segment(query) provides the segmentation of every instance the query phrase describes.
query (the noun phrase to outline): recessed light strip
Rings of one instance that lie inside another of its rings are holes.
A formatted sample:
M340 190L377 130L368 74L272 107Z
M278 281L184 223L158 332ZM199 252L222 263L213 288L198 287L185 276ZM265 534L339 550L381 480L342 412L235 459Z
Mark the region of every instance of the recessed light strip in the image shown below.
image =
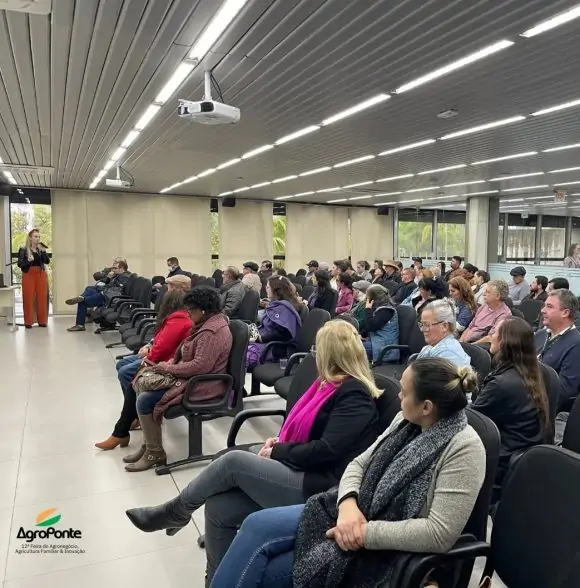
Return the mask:
M537 151L530 151L528 152L520 153L501 157L483 160L477 161L470 164L474 166L481 165L498 162L508 160L520 158L529 157L537 155Z
M552 29L556 27L560 26L577 18L580 17L580 4L551 18L544 21L520 34L521 37L530 38Z

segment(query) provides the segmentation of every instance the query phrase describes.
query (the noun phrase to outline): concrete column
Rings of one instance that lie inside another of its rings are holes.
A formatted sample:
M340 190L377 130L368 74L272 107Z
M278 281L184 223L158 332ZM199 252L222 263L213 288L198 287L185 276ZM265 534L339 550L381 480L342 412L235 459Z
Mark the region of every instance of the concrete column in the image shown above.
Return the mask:
M11 268L5 265L11 263L10 254L11 256L10 235L10 221L9 196L0 196L0 273L4 274L4 278L5 284L11 284Z
M488 264L497 262L499 214L499 202L498 198L480 197L472 197L467 199L466 230L466 261L482 269L487 268Z

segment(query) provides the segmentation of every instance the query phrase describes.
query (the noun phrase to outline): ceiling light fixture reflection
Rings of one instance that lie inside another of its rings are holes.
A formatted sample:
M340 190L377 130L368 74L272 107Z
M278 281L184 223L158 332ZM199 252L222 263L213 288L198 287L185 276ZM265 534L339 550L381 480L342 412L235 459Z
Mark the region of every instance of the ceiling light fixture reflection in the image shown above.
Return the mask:
M442 140L446 140L495 128L511 124L525 120L526 116L519 115L517 116L511 117L485 124L465 129L445 135L440 138Z
M374 159L377 156L373 155L365 155L367 156L362 156L333 165L333 168L340 168L352 165L358 163Z
M299 174L299 177L303 177L312 175L324 172L329 171L332 169L330 166L326 166L324 167L323 167L307 171Z
M533 112L530 116L539 116L550 113L575 107L580 105L580 99L576 100L557 105L544 109Z
M496 177L489 180L488 179L489 182L498 181L505 181L522 178L537 176L544 175L544 172L534 172L532 173L521 174L502 176Z
M395 90L395 94L400 94L415 88L447 74L486 57L513 45L514 41L502 40L477 51L437 69L410 82L401 86Z
M520 153L501 157L483 160L473 162L471 165L481 165L503 161L508 160L522 158L537 155L538 151L530 151L528 152Z
M436 139L428 139L403 146L396 148L384 151L378 154L380 156L384 156L393 154L413 149L432 144L436 142Z
M548 185L536 185L532 186L525 186L516 188L502 189L501 192L513 192L529 190L536 189L542 189L547 188L550 186Z
M467 167L467 164L459 164L457 165L449 166L442 168L430 170L423 171L418 173L417 175L426 175L430 174L443 172Z
M541 152L547 153L554 152L571 149L578 148L580 148L580 143L575 143L577 144L573 144L556 147L547 149L545 149Z
M382 93L359 103L334 115L323 120L321 124L322 126L326 126L343 119L349 117L373 106L389 99L391 95L384 93Z
M564 24L579 17L580 17L580 4L570 9L540 23L520 34L521 37L530 38Z
M243 160L248 159L273 148L275 146L271 144L267 144L259 147L255 149L249 151L242 155L241 158Z
M456 183L448 184L443 186L443 188L455 187L469 185L473 185L478 184L485 183L488 181L486 180L475 180L477 181L472 181Z
M287 135L275 141L275 145L281 145L315 131L321 128L319 125L311 125L292 133Z

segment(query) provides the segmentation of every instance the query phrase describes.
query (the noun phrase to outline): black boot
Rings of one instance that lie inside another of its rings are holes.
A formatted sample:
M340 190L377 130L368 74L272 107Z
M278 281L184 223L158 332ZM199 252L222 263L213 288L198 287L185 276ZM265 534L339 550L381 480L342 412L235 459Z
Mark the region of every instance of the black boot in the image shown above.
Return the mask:
M191 520L191 513L185 510L181 505L178 496L174 499L161 505L153 507L137 508L127 510L126 513L131 522L139 529L144 532L153 532L166 529L166 535L173 535L186 526Z

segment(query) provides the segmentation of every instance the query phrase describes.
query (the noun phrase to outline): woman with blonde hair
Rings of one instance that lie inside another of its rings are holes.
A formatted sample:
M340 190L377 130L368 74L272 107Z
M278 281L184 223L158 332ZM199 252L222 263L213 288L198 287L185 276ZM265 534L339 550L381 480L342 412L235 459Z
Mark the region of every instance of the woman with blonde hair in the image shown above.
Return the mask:
M22 271L22 292L25 328L31 328L34 321L35 308L38 323L40 327L46 327L48 320L48 281L46 267L50 262L49 256L40 241L40 233L36 228L28 233L26 245L20 248L18 254L18 266Z
M193 512L205 504L205 532L208 582L212 578L216 568L229 547L244 519L251 513L264 508L302 504L312 495L325 491L337 484L349 462L373 443L379 434L379 418L375 400L381 393L375 385L364 350L355 328L344 320L330 321L318 332L316 340L316 362L319 376L291 409L278 436L267 440L257 454L236 450L228 452L214 461L188 484L178 497L164 504L149 508L137 508L126 511L134 526L145 532L165 530L171 536L189 523Z

